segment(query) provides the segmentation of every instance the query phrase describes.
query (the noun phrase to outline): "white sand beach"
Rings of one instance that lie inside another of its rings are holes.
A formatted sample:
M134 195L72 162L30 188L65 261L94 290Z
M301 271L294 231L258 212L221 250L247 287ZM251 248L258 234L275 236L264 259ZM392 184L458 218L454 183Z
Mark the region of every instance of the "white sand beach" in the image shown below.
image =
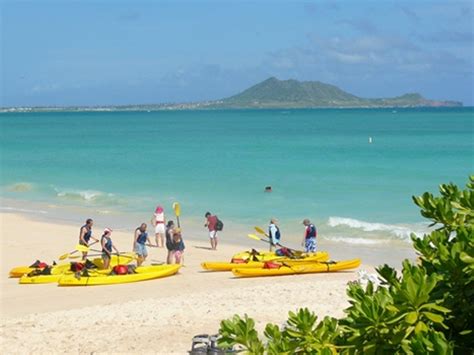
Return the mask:
M47 223L28 219L21 215L2 213L1 218L1 321L0 332L3 353L167 353L186 353L191 347L191 340L194 335L205 333L210 334L217 333L220 321L236 314L247 314L256 320L258 326L262 327L268 322L280 324L285 321L288 311L304 307L310 308L321 318L327 315L340 317L348 304L345 292L347 282L358 278L356 271L327 274L316 274L270 278L236 279L229 273L203 272L199 264L206 260L228 260L235 253L244 249L241 245L221 244L216 252L209 250L206 238L199 241L186 239L185 264L178 275L162 279L121 285L67 288L55 284L33 285L18 285L18 279L8 278L8 270L15 266L30 264L38 258L50 262L60 255L73 249L76 242L79 226ZM131 233L113 232L113 240L120 250L130 250L131 244ZM148 262L165 261L165 249L152 248ZM102 227L97 225L95 229L96 237ZM369 265L361 265L363 269L373 270ZM350 259L358 255L347 255Z

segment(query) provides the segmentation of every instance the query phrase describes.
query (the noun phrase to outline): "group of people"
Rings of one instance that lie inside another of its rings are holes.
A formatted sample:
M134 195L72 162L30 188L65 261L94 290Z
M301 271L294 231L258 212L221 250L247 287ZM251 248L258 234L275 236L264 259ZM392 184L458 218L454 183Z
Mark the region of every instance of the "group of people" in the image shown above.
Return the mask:
M142 223L134 232L132 249L137 255L137 266L141 266L146 259L148 255L147 247L156 247L161 248L165 245L168 251L166 260L168 264L177 263L183 263L185 246L182 236L181 228L175 226L174 222L171 220L165 223L164 209L158 205L152 218L152 223L155 229L155 245L151 241L147 229L147 223ZM109 228L105 228L100 239L95 238L92 234L93 220L89 218L84 225L80 228L79 241L79 245L89 246L100 242L101 250L101 255L103 260L104 268L109 268L111 257L114 252L119 254L119 251L113 243L111 236L113 231ZM82 251L84 261L87 257L88 251Z
M155 247L162 248L165 246L168 251L166 261L168 264L177 263L183 263L185 246L183 241L181 228L175 226L172 220L166 221L163 206L157 206L151 220L155 234L155 244L153 244L147 231L147 223L142 223L134 232L132 249L137 255L137 266L141 266L146 259L148 255L147 247ZM79 240L79 244L87 246L100 242L102 256L105 269L109 267L112 253L120 253L113 243L111 236L113 231L109 228L105 228L100 239L93 237L92 232L93 220L89 218L86 222L80 229ZM305 253L316 252L317 246L316 240L317 236L317 230L315 225L308 219L304 219L302 223L305 227L303 238L301 245L305 248ZM212 250L216 250L218 242L217 235L218 231L222 230L223 225L216 215L206 212L205 217L205 226L208 230L211 247ZM270 252L277 248L284 248L281 244L281 234L277 219L271 218L268 230L268 234L270 241ZM87 251L83 251L83 261L87 256Z
M317 246L316 240L317 236L317 229L315 225L308 219L304 219L302 223L305 227L302 241L301 246L305 248L305 253L311 253L316 252ZM282 248L281 241L281 234L280 229L278 225L278 220L273 217L270 221L268 229L268 234L270 241L270 251L277 247Z

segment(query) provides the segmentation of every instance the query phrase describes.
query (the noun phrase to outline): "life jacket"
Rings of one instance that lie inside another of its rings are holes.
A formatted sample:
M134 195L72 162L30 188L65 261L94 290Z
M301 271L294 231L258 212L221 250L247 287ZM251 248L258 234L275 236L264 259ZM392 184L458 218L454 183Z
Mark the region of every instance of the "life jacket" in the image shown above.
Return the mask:
M71 262L70 270L74 272L76 272L80 271L85 268L85 264L78 262Z
M92 230L87 228L87 225L84 225L81 229L82 231L82 228L85 228L89 230L84 234L84 240L88 243L92 235Z
M101 245L104 238L106 239L106 242L103 248L102 249L103 252L112 252L112 242L111 238L108 237L104 235L101 239Z
M316 238L317 234L317 231L315 226L313 225L315 224L311 224L306 227L306 239L312 238Z
M240 264L248 263L247 262L247 260L240 258L232 258L231 261L231 263Z
M48 264L44 262L39 261L41 260L36 260L33 264L28 267L33 268L44 268L48 267Z
M146 232L141 232L142 233L138 236L137 240L137 243L141 244L145 244L148 236L148 233ZM139 230L138 228L137 230Z
M278 263L276 263L271 261L267 261L266 263L265 261L263 268L266 269L278 269L282 266Z

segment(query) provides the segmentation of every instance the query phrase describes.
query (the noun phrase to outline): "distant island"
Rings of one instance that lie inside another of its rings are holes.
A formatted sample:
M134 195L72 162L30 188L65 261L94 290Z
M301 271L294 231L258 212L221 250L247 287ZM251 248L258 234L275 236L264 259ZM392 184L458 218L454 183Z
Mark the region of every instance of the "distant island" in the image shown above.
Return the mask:
M462 102L431 100L425 98L418 93L410 93L391 98L363 98L350 94L335 86L317 81L280 80L275 77L271 77L233 96L217 100L187 103L172 103L137 105L106 106L48 107L28 107L0 108L0 112L25 111L137 111L215 109L273 109L310 108L404 108L427 107L459 107L463 106Z
M257 84L238 94L214 103L213 106L227 108L343 108L341 107L354 108L407 107L455 107L462 106L462 102L452 101L438 101L426 99L418 93L410 93L400 96L392 98L375 98L373 99L361 98L346 92L335 86L317 81L278 80L277 78L272 77L258 84Z

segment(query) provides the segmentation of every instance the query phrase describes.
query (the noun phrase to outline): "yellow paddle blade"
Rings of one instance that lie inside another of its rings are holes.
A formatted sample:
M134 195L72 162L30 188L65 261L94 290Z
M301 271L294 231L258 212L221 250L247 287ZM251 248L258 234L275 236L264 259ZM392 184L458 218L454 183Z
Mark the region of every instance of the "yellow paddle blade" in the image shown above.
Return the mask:
M254 227L254 228L257 232L266 236L268 236L268 234L261 228L257 226Z
M69 255L69 259L75 259L80 258L83 256L81 255Z
M248 234L248 237L252 239L259 240L261 240L261 238L253 234Z
M69 253L65 253L67 254L64 254L58 257L60 258L57 259L61 260L65 260L69 255Z
M180 204L178 202L174 202L172 206L176 216L179 217L180 215L181 210L180 208Z
M75 248L76 248L77 251L85 252L89 251L89 247L81 244L77 244Z

